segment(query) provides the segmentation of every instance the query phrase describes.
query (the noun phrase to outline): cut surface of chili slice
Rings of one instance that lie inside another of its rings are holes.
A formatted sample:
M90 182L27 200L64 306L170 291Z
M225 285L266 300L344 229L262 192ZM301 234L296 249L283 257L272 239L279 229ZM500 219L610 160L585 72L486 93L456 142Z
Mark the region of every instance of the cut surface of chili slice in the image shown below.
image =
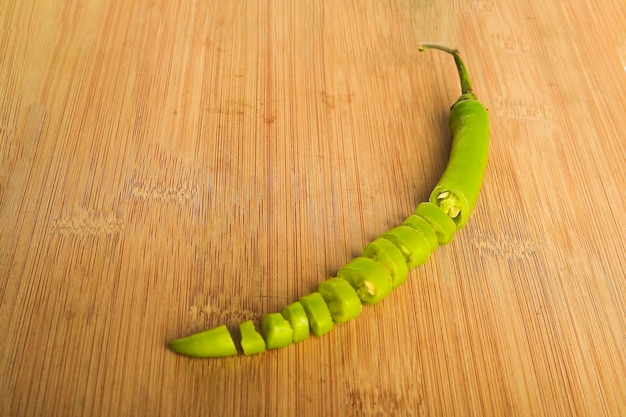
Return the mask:
M361 301L367 304L372 304L381 300L391 292L392 288L392 279L387 269L373 259L365 257L356 257L337 272L337 277L344 279L355 289Z

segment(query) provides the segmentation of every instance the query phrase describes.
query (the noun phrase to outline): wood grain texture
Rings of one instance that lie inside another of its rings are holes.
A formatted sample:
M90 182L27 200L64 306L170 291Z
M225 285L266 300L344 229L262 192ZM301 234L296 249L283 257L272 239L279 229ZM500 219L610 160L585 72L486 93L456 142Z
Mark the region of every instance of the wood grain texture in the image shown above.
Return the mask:
M626 416L626 201L626 144L623 131L626 108L626 2L472 0L312 1L73 1L26 0L0 2L0 375L0 416L148 416L173 415L248 416ZM484 188L473 218L451 244L441 248L393 294L327 335L257 356L198 361L173 354L165 346L170 339L224 323L234 330L242 320L258 320L311 291L380 234L401 222L429 193L446 164L450 143L445 119L460 90L451 58L441 53L416 51L422 42L438 42L461 49L480 99L490 108L493 142Z

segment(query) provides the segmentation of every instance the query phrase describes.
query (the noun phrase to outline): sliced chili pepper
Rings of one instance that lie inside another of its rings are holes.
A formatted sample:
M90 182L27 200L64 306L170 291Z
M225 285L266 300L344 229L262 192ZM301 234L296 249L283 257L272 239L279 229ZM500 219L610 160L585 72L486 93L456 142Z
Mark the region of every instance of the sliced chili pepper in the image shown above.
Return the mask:
M392 282L392 288L395 288L406 281L409 271L406 261L403 254L398 247L388 240L383 238L378 238L364 247L363 256L374 260L383 266L390 274Z
M274 349L284 347L292 343L293 341L293 331L289 322L279 313L270 313L264 315L261 324L262 334L268 349Z
M321 295L326 303L330 312L332 318L335 323L342 323L357 317L362 312L362 304L354 288L346 281L340 278L331 278L319 284L317 290Z
M169 344L170 349L178 353L190 356L199 357L220 357L233 355L237 355L237 349L230 333L225 325L222 325L209 330L194 334L190 336L173 340Z
M453 238L457 229L456 224L440 207L430 202L424 202L419 204L414 214L415 214L425 219L432 227L436 234L440 244L448 244Z
M306 312L312 333L317 336L321 336L331 331L334 327L334 323L330 312L328 306L319 292L314 292L300 298L300 302Z
M423 234L412 227L402 225L392 229L381 235L381 237L390 241L399 248L404 256L408 268L411 269L416 267L426 262L431 254L430 245L427 239Z
M249 355L262 352L266 350L266 343L264 339L260 333L256 329L254 323L250 320L240 323L240 331L241 339L240 344L245 355Z
M262 329L265 339L256 330L253 321L243 322L240 327L242 337L241 344L245 354L258 353L268 348L278 348L307 338L310 331L318 337L332 330L335 322L340 323L357 316L361 310L361 302L371 304L379 301L407 278L408 269L425 262L439 244L446 244L452 240L456 231L464 226L475 206L484 177L488 157L489 125L487 110L475 97L466 68L457 51L437 45L423 45L420 50L431 48L441 50L453 55L461 83L462 94L451 109L449 123L452 136L452 147L449 162L440 180L429 197L429 201L419 204L413 215L409 216L402 225L388 231L364 248L363 255L354 259L338 271L337 276L321 283L318 290L285 307L281 313L273 313L265 315L262 322ZM237 354L237 350L225 325L171 342L170 346L173 351L192 356L224 356Z
M426 238L429 244L431 253L435 251L438 248L439 244L437 235L432 227L428 221L421 217L417 215L413 214L408 217L402 224L413 228L417 230L423 234Z
M290 322L293 333L293 342L298 342L307 339L310 333L309 327L310 327L309 321L305 310L300 302L296 301L283 308L282 313L283 317Z
M367 304L372 304L381 300L391 292L392 288L392 279L387 269L377 262L372 259L364 257L355 258L337 272L337 277L344 279L355 289L361 301Z

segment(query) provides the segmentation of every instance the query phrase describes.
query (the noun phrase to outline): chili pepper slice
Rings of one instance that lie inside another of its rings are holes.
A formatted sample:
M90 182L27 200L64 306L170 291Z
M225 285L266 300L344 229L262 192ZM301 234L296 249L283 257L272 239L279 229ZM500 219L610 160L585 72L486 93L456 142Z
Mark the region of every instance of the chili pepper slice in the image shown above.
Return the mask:
M335 323L343 323L357 317L362 312L362 304L354 288L346 281L340 278L331 278L319 284L317 290L321 295L326 303L330 312L332 318Z
M440 244L448 244L453 238L457 229L456 224L440 207L433 203L429 202L424 202L419 204L414 214L415 214L425 219L432 227L436 234Z
M306 312L300 302L296 301L283 308L282 313L283 316L291 325L293 333L293 342L298 342L306 339L310 336L309 321Z
M423 234L412 227L402 225L392 229L381 235L381 237L390 241L399 248L404 256L408 268L411 269L425 263L428 259L430 255L430 245L427 239Z
M301 297L299 301L302 305L307 315L312 333L317 336L321 336L331 331L334 327L334 323L330 312L328 306L319 292L314 292L305 296Z
M430 246L431 253L435 251L438 248L439 244L437 235L431 225L423 218L417 215L411 214L402 224L413 228L421 232L426 238Z
M391 276L385 267L374 260L366 257L357 257L341 268L337 273L337 277L344 279L355 289L361 301L367 304L372 304L381 300L391 292L392 288L392 281Z
M397 287L401 284L405 282L408 276L409 270L403 254L397 246L387 239L382 238L378 238L364 247L363 256L374 260L383 266L390 274L392 282L392 289Z
M463 227L467 222L476 204L483 182L488 160L489 146L489 119L487 110L474 94L468 72L457 50L435 45L423 45L420 50L431 48L440 50L453 55L461 83L462 94L452 107L449 116L449 125L452 136L452 146L447 167L429 197L429 201L439 206L448 216L454 220L457 230Z
M170 349L178 353L190 356L199 357L220 357L233 355L237 355L237 349L230 333L225 324L209 330L194 334L190 336L173 340L169 344Z
M254 324L251 319L240 324L240 331L241 339L240 344L245 355L249 355L262 352L266 350L266 343L264 339L260 333L256 329Z
M274 349L284 347L292 343L293 341L293 331L289 322L279 313L269 313L264 315L261 324L262 334L268 349Z

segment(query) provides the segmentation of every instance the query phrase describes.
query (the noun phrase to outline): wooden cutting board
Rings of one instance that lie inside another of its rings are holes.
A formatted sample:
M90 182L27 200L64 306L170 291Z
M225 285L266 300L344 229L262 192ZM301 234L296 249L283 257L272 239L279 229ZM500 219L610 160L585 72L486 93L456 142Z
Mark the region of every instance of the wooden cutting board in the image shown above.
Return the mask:
M626 416L626 229L625 225L626 3L620 1L400 0L388 1L96 1L25 0L0 2L0 400L1 416ZM450 147L447 113L460 92L452 58L438 51L417 52L424 41L460 48L479 97L490 109L492 138L490 160L480 201L469 224L385 300L365 308L360 317L323 336L256 356L193 360L168 351L167 341L225 323L236 334L238 323L278 310L316 288L380 234L402 222L429 193L446 164Z

